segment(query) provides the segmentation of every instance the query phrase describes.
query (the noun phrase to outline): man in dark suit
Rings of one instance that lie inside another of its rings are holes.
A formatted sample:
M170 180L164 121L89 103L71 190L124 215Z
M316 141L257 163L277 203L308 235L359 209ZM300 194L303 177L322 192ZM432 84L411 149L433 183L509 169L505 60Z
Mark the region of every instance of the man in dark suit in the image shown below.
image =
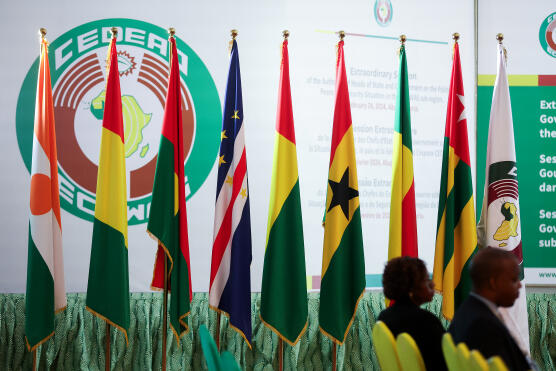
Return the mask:
M463 342L468 346L470 350L476 349L487 358L496 355L500 356L510 370L528 370L532 367L502 321L498 307L511 307L519 295L519 290L521 286L518 262L515 256L510 252L495 248L487 248L479 249L472 261L470 271L473 287L472 291L469 296L458 308L448 330L456 343Z

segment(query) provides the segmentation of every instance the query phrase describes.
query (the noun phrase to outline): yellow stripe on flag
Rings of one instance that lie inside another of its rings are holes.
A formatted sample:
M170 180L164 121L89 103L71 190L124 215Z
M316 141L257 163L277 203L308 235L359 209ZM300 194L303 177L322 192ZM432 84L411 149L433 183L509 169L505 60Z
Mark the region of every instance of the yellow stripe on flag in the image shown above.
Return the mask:
M273 183L271 187L270 200L270 208L266 240L266 245L268 245L268 239L271 228L279 214L284 203L298 180L298 173L296 149L296 145L277 132L275 143L275 152L272 177Z
M340 207L334 207L329 213L328 210L332 196L332 191L329 184L327 194L325 228L322 271L323 278L332 258L340 243L345 230L352 218L355 211L359 206L359 197L355 197L349 200L349 219L346 219L345 215ZM329 170L329 179L331 179L339 181L346 170L346 166L349 166L349 188L358 189L357 182L356 162L355 159L353 135L353 127L351 126L346 131L342 139L336 149L334 157Z
M432 279L435 285L436 291L443 293L444 291L444 261L445 249L446 227L446 207L444 207L440 223L439 224L436 239L433 269L433 275ZM439 253L441 250L442 254Z
M104 223L121 232L125 239L126 249L128 245L127 228L127 194L124 149L124 145L122 142L121 137L108 129L102 128L102 133L97 182L95 214L95 218Z
M394 132L393 141L393 161L391 197L390 212L389 239L388 256L388 260L401 256L402 248L402 207L403 193L402 181L403 177L402 170L403 168L402 137L401 133Z
M403 198L407 194L413 183L413 159L412 152L407 146L402 146L402 184Z

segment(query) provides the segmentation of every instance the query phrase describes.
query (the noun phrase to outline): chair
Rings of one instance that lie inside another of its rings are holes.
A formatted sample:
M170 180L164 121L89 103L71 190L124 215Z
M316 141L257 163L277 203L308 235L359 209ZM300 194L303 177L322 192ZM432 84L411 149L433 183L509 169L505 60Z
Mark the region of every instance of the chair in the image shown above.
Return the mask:
M398 358L395 339L391 332L383 321L377 321L372 330L372 339L377 357L382 370L395 371L401 371L401 366Z
M400 333L397 337L396 341L398 357L400 362L402 371L424 371L426 370L423 358L419 349L416 343L412 337L407 333Z
M442 349L448 369L450 371L460 371L461 369L459 365L458 355L457 354L457 350L452 338L451 334L447 332L443 335L442 340Z
M487 364L488 362L489 371L508 371L508 369L501 357L497 356L493 356L488 359Z
M486 360L478 350L473 350L470 352L469 363L469 370L476 371L489 371L489 367L487 362Z
M470 353L468 348L466 344L462 342L461 342L456 346L457 352L457 356L460 368L461 371L465 371L469 369L469 363Z
M200 332L201 344L207 364L208 371L239 371L241 370L232 354L226 351L219 354L215 343L213 339L205 325L200 325Z

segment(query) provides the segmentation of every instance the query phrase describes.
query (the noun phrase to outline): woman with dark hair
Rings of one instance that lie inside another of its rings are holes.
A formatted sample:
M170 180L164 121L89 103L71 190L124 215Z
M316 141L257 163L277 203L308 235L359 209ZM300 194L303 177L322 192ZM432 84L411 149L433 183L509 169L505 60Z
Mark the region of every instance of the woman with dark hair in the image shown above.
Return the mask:
M421 353L427 370L447 370L441 347L441 340L445 331L439 319L430 312L419 307L423 303L430 302L434 295L434 285L430 278L424 262L418 258L408 257L393 258L386 264L382 278L384 295L394 303L381 312L378 319L386 324L395 337L402 332L408 333L415 341Z

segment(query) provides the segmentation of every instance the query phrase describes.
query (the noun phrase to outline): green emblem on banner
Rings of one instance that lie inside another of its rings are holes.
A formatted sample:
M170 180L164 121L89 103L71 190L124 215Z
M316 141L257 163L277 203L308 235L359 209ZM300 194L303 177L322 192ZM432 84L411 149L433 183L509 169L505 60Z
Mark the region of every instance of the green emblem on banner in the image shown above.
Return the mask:
M167 88L169 49L166 30L153 24L131 19L103 19L81 25L70 30L51 42L49 49L53 96L56 125L61 206L70 213L89 221L93 221L101 128L104 109L106 60L111 27L118 27L118 67L121 85L128 192L128 217L130 225L144 223L148 220L154 176ZM187 199L192 197L204 182L214 164L218 150L221 119L221 108L218 93L212 77L201 59L185 42L176 37L181 78L183 132ZM16 116L16 129L19 148L26 167L30 171L38 61L38 57L26 75L19 94Z

